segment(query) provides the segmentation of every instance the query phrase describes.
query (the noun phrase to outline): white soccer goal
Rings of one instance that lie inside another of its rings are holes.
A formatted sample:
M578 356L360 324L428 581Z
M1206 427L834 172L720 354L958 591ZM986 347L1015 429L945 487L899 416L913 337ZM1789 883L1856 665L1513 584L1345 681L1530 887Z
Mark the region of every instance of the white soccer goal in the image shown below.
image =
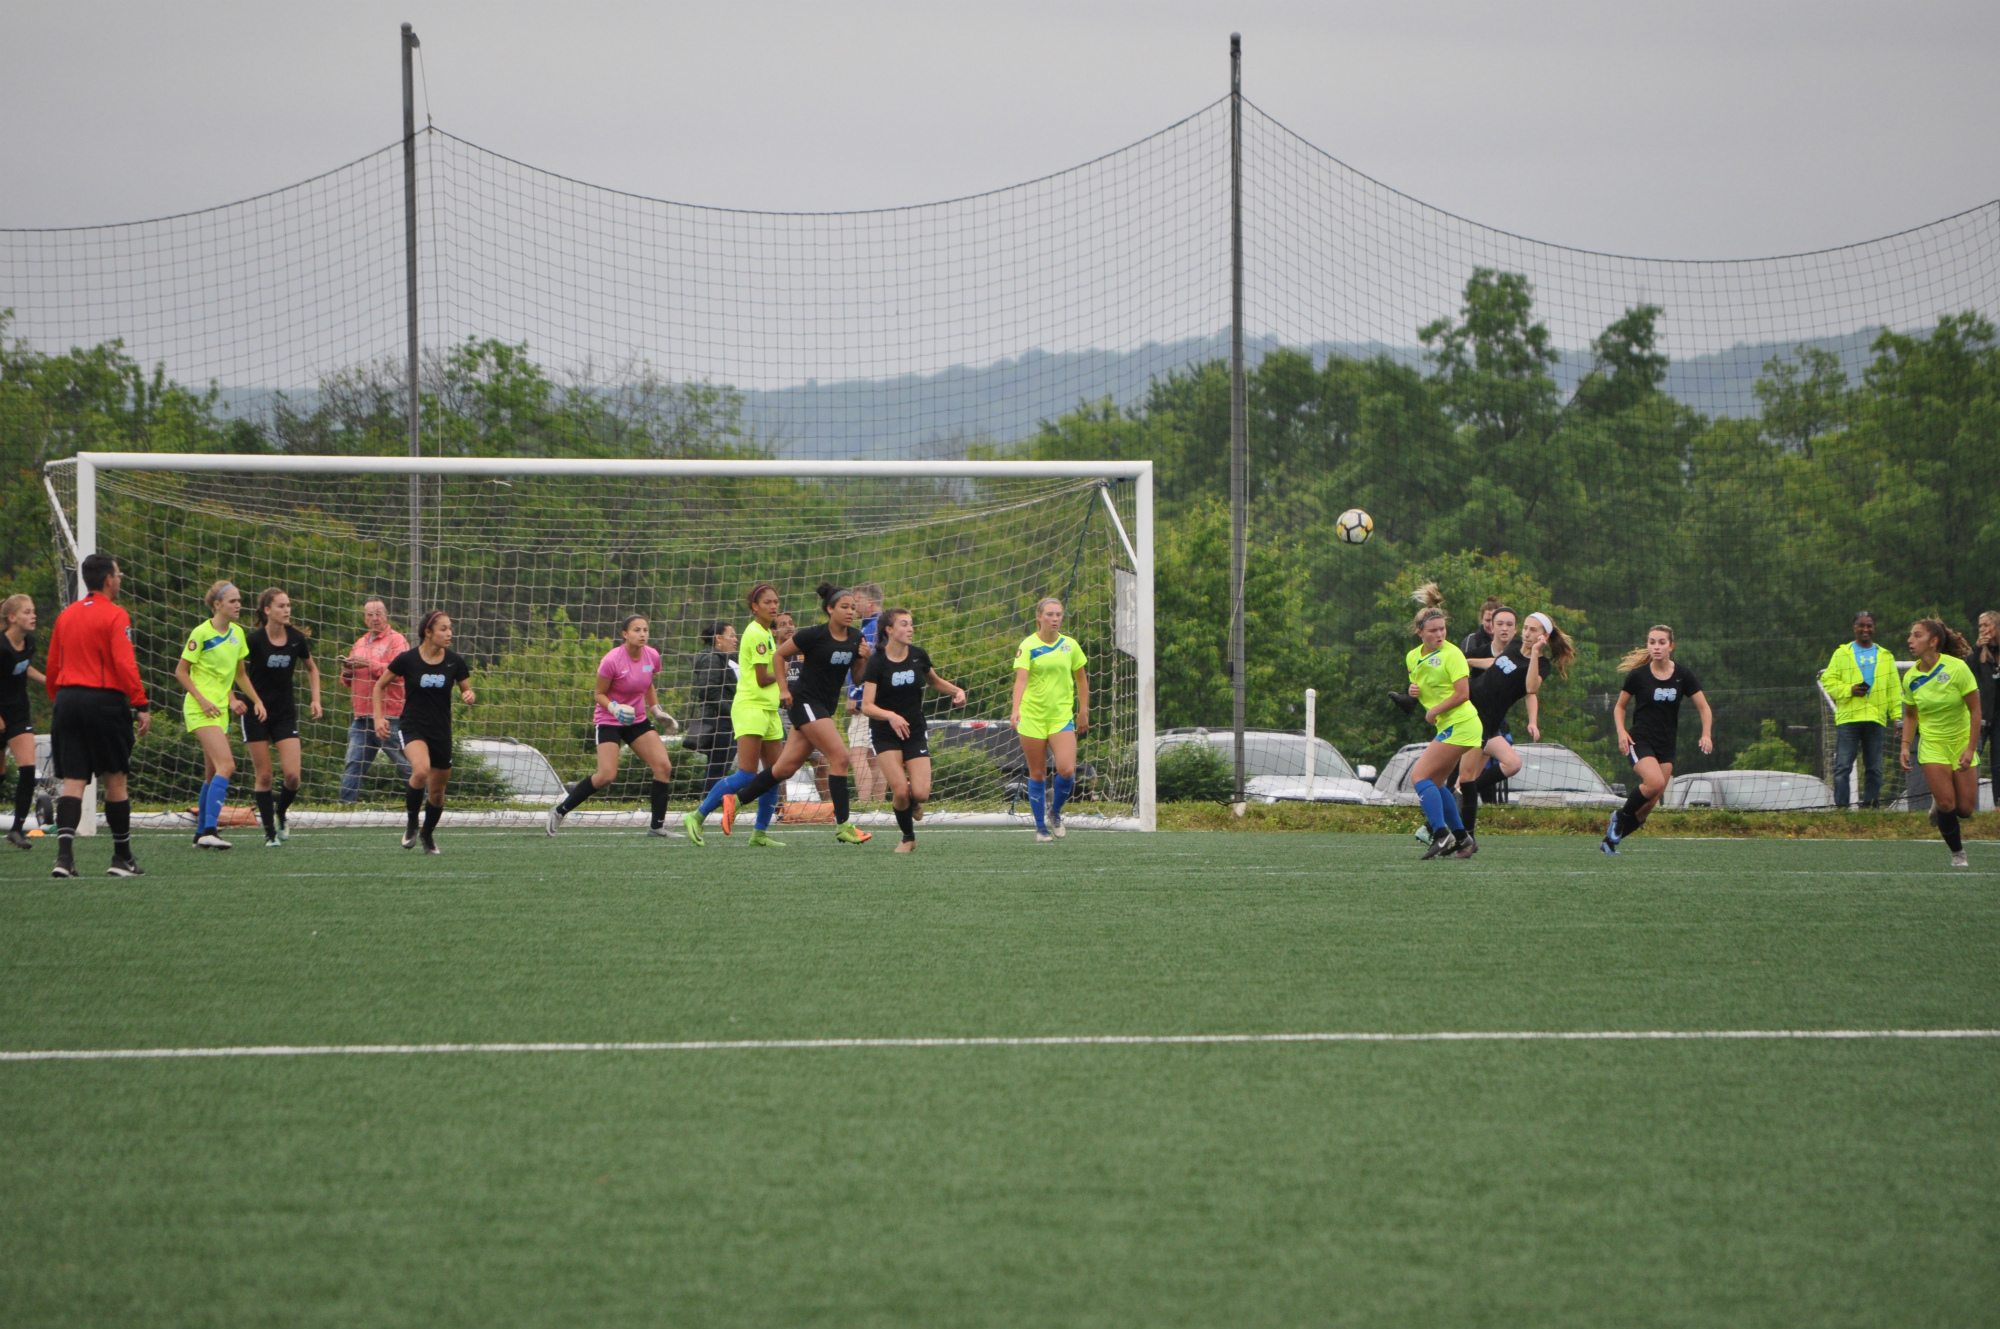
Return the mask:
M1069 631L1088 653L1092 726L1080 745L1076 826L1154 830L1153 504L1151 462L629 460L84 453L46 468L59 555L70 568L100 549L120 559L142 672L164 720L135 753L135 803L169 820L195 797L202 757L178 722L174 663L211 582L225 577L242 587L247 610L266 585L286 590L322 664L326 718L305 723L306 792L297 824L368 824L402 817L393 766L377 757L355 803L338 802L351 706L333 663L360 633L363 600L382 597L406 634L415 611L436 607L453 614L458 648L475 665L479 704L455 721L461 738L497 740L455 777L455 809L495 824L529 823L551 777L573 781L591 766L590 681L623 615L645 613L662 660L661 701L685 726L697 711L691 675L704 624L748 622L742 593L756 581L772 581L801 628L819 620L815 584L879 582L888 605L909 608L939 671L969 691L965 708L932 698L937 821L995 825L1027 823L1019 745L1006 727L1014 646L1031 628L1034 602L1050 594L1066 599ZM629 754L619 781L574 817L574 824L641 822L646 772ZM704 755L675 749L674 808L688 808L703 788ZM862 808L862 820L887 821L886 803ZM412 490L421 534L413 559Z

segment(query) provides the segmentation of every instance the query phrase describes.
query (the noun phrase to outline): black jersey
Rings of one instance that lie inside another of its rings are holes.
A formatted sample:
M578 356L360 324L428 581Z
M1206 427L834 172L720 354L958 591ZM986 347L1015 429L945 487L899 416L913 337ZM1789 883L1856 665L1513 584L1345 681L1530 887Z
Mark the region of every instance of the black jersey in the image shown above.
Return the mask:
M864 640L858 626L850 626L846 640L835 640L828 624L817 624L799 631L792 640L803 663L792 692L794 705L810 705L817 715L836 715L854 661Z
M1463 638L1460 648L1468 660L1489 657L1493 654L1492 637L1490 632L1484 629L1477 629ZM1486 671L1483 667L1470 667L1470 676L1476 680Z
M1699 680L1684 666L1675 661L1672 674L1666 680L1655 677L1650 661L1638 666L1626 676L1621 690L1634 698L1627 718L1627 730L1634 740L1654 747L1671 749L1676 743L1681 702L1702 690Z
M297 627L289 627L283 646L272 646L265 629L259 628L247 636L249 653L244 663L247 677L272 718L296 713L294 682L305 661L311 658L310 642Z
M933 664L922 647L912 645L906 658L899 662L890 660L886 650L878 648L868 661L862 682L876 684L875 703L879 708L896 713L914 727L923 726L923 702Z
M1504 718L1515 704L1527 695L1529 662L1516 640L1506 652L1496 657L1494 665L1477 676L1470 688L1470 698L1483 720ZM1544 656L1537 660L1539 675L1545 679L1551 669L1550 661Z
M16 650L4 633L0 631L0 706L16 707L27 705L28 674L36 643L32 634L25 635L20 649Z
M424 661L415 647L398 655L387 667L387 672L404 680L405 702L402 718L403 729L449 735L453 692L457 683L470 677L469 665L461 656L447 648L441 661L435 664Z

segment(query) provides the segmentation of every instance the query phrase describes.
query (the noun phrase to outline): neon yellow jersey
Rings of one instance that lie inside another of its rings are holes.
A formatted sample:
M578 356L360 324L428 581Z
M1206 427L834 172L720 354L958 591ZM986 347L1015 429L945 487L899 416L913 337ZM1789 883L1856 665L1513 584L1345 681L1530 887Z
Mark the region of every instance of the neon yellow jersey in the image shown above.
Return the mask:
M1054 643L1044 642L1037 634L1030 634L1019 643L1013 669L1028 671L1028 682L1023 694L1021 710L1024 725L1035 720L1058 730L1073 716L1076 696L1075 675L1088 664L1087 657L1075 639L1061 633Z
M1453 691L1458 680L1469 677L1469 667L1462 651L1447 641L1440 644L1435 651L1429 651L1421 644L1411 649L1405 658L1410 680L1419 685L1419 701L1426 710L1446 699ZM1434 722L1436 729L1441 731L1477 720L1477 710L1468 699L1457 706L1438 715Z
M1916 709L1922 760L1956 764L1957 756L1971 740L1970 716L1965 697L1977 691L1977 682L1966 661L1944 653L1929 672L1914 666L1903 681L1905 701Z
M249 656L247 638L239 624L232 623L224 630L218 631L209 620L204 620L191 630L180 658L190 662L190 679L193 684L213 705L222 706L235 683L238 664ZM191 709L198 706L190 695L185 704Z
M771 631L754 620L742 631L739 647L739 674L734 701L735 705L751 705L775 711L779 706L778 666L776 658L777 644ZM767 686L759 686L755 667L762 664L774 680Z

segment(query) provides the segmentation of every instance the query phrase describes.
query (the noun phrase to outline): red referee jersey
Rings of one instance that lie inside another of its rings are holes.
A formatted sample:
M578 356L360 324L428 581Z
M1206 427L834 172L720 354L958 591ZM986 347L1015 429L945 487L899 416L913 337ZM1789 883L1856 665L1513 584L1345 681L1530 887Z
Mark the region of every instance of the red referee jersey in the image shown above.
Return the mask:
M143 688L132 642L129 614L101 593L93 593L61 610L50 637L45 668L46 688L51 699L65 686L120 690L138 710L150 706Z

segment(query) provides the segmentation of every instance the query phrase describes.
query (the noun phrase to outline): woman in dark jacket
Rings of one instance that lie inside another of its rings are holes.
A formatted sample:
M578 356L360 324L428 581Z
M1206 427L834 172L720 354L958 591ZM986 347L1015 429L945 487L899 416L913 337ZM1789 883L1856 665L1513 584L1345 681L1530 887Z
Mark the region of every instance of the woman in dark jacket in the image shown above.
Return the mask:
M705 626L700 634L705 648L695 659L693 692L696 714L686 742L706 754L707 766L704 792L735 767L736 746L730 720L730 707L736 690L738 663L735 657L738 641L737 631L729 621L716 621Z
M2000 729L1995 728L1993 708L2000 693L2000 611L1989 610L1979 615L1977 643L1968 662L1978 686L1985 732L1980 737L1988 748L1988 767L1996 807L2000 807Z

